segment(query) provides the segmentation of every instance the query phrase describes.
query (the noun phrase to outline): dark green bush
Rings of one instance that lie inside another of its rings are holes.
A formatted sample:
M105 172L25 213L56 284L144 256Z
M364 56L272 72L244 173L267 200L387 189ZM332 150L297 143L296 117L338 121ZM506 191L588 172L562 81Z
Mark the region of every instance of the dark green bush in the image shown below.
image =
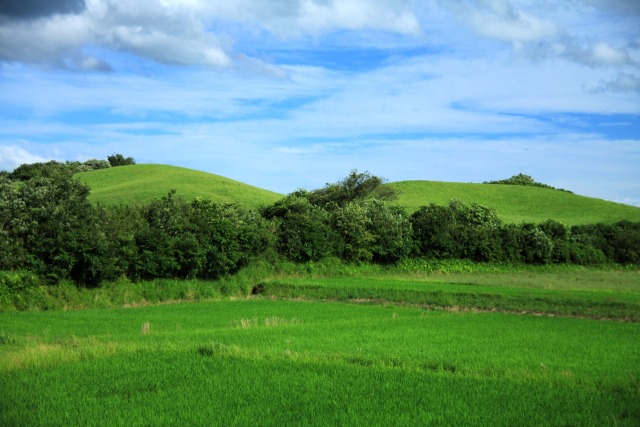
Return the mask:
M307 198L296 194L292 194L270 206L263 209L262 213L265 218L274 222L276 238L276 247L278 252L290 260L298 262L316 261L332 254L339 238L330 226L330 216L328 212L310 203Z
M373 237L373 241L371 247L372 258L374 262L385 264L395 263L409 256L413 246L413 234L412 225L408 217L403 209L396 207L392 207L377 199L372 199L366 206L368 216L370 220L369 228Z
M338 235L340 239L340 247L335 249L335 253L343 259L347 261L362 262L368 262L372 260L373 256L373 245L375 238L371 231L371 219L367 208L364 204L351 202L334 210L331 215L331 225L333 229Z

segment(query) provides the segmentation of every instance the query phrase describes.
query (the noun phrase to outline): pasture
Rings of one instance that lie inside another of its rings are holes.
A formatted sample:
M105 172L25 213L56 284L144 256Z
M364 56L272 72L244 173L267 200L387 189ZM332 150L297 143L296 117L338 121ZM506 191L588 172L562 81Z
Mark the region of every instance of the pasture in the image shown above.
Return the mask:
M399 191L398 199L390 203L405 208L408 213L414 212L421 206L430 204L445 205L455 198L467 204L476 203L496 210L499 217L507 223L519 224L523 222L538 223L552 218L569 226L594 223L612 223L623 220L640 221L640 208L560 191L541 188L508 185L426 181L404 181L385 184ZM128 204L143 204L165 196L172 189L189 200L199 197L221 203L238 203L251 208L269 205L281 199L283 195L214 174L167 165L139 164L79 173L75 177L91 188L90 201L107 205Z
M221 293L206 301L68 311L31 311L0 314L0 424L7 425L544 425L638 425L640 418L640 325L638 321L640 288L637 271L580 270L528 268L524 271L462 271L425 273L375 270L329 273L318 268L314 272L282 271L252 281L262 287L239 286L231 298ZM477 308L477 301L484 301L491 305ZM261 293L246 297L250 290Z
M178 194L183 196L188 200L192 200L198 197L212 200L218 203L238 203L252 208L273 203L280 199L282 195L224 177L208 173L180 167L166 165L140 164L83 172L76 175L77 179L91 188L89 200L94 203L102 203L107 205L128 204L143 204L167 195L170 190L175 189Z
M599 223L612 223L623 220L640 221L640 208L551 189L523 186L496 184L462 183L430 181L402 181L386 184L399 191L399 198L392 203L406 208L407 212L412 213L422 206L431 203L438 205L447 205L451 199L457 199L465 203L476 203L494 209L503 222L517 224L524 223L539 223L551 218L570 226L575 225Z

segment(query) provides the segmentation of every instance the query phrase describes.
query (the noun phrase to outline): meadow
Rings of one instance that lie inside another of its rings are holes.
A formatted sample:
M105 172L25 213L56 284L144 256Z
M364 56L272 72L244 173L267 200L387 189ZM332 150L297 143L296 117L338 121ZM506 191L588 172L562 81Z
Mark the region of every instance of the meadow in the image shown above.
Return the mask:
M431 181L403 181L386 184L399 191L399 198L392 203L406 208L407 212L412 213L422 206L431 203L438 205L446 205L451 199L457 199L465 203L477 203L495 210L499 217L506 223L537 223L552 218L568 226L575 225L601 223L612 223L623 220L640 221L640 208L551 189L526 186L495 184L463 183Z
M259 188L217 175L176 166L149 164L140 164L103 169L80 173L76 175L77 179L91 188L90 201L107 205L132 204L143 204L167 195L169 191L173 189L188 200L199 198L212 200L218 203L239 203L248 207L256 207L273 203L281 198L280 194Z
M586 269L569 266L523 267L445 263L426 269L408 265L391 268L310 263L305 265L284 264L277 270L254 266L225 281L142 284L125 298L118 291L132 284L111 284L103 289L87 290L77 299L90 306L93 296L105 309L6 312L0 314L0 425L510 425L638 425L640 421L640 283L637 268ZM157 289L148 299L139 299L146 289ZM183 304L178 296L197 301Z
M612 223L623 220L640 221L640 208L582 196L566 192L534 187L491 184L444 182L422 180L395 182L384 184L399 191L398 198L391 204L405 208L408 213L416 211L419 207L433 202L438 205L446 205L454 198L466 203L478 203L493 209L504 222L518 224L525 222L536 223L552 218L568 226L581 224ZM173 188L188 201L199 197L221 203L238 203L251 208L269 205L279 200L283 195L236 181L222 176L184 168L166 165L140 164L77 173L76 178L91 188L90 201L107 205L130 204L143 204L164 196Z

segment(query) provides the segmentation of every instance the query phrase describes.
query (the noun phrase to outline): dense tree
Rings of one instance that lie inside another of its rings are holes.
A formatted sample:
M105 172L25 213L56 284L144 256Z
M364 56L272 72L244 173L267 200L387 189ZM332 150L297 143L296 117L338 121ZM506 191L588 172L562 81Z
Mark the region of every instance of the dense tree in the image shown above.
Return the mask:
M577 264L640 263L640 223L625 221L613 224L596 224L568 227L552 219L538 224L503 224L493 210L477 204L466 204L453 199L447 206L427 205L408 216L402 208L390 206L380 199L391 197L379 178L354 171L343 180L314 191L299 190L258 211L244 208L236 204L220 204L198 199L190 202L172 192L162 198L141 206L93 206L86 200L90 190L72 176L80 170L109 167L105 161L92 160L85 162L52 162L23 165L11 173L0 174L0 270L29 270L52 284L69 278L82 285L95 286L102 281L126 277L134 280L161 278L216 278L233 273L256 257L275 251L285 258L298 262L316 261L329 256L337 256L349 262L393 263L411 256L431 258L463 258L478 261L500 261L539 264L572 262Z
M352 202L334 210L332 213L331 225L339 237L340 244L335 249L336 254L346 261L365 262L371 261L373 257L373 244L375 241L375 237L371 230L371 219L367 208L364 204Z
M422 207L411 216L410 220L412 224L418 251L421 255L436 258L467 258L479 261L494 261L502 258L501 236L500 229L502 224L495 211L475 203L468 205L453 199L448 206L440 206L433 204Z
M550 189L562 191L570 193L573 192L563 189L554 187L549 185L537 182L530 176L522 173L521 173L506 179L486 182L483 184L498 184L509 185L530 186Z
M117 153L119 154L113 154L107 157L107 159L111 167L123 166L136 164L134 158L132 157L126 157L126 158L121 154Z
M55 161L48 161L50 162L43 163L23 164L14 169L14 170L9 176L11 179L25 181L36 178L46 178L54 180L66 178L71 176L77 172L77 166L80 163L63 163Z
M25 265L26 260L26 253L20 236L27 232L30 222L24 201L21 196L20 187L22 183L11 180L6 176L0 176L0 269L11 269Z
M101 280L101 263L106 241L101 231L95 227L96 220L95 211L87 199L89 188L71 177L47 178L31 178L19 186L20 198L24 204L27 221L26 227L15 234L16 239L21 242L28 255L26 266L54 282L71 277L79 283L96 284Z
M367 203L367 213L370 220L370 231L374 238L372 245L372 257L375 262L386 264L394 263L408 257L413 247L413 232L411 223L403 208L389 206L379 199L375 199Z
M262 213L265 218L274 221L276 237L276 247L279 253L292 261L315 261L334 253L337 237L334 231L330 226L330 216L328 212L321 208L312 204L302 191L287 196L273 205L262 209Z
M343 207L352 202L363 202L368 199L388 200L392 200L397 197L397 191L391 187L383 186L384 180L367 172L360 173L353 169L350 174L342 180L332 184L327 184L324 188L305 193L305 195L312 204L330 210L336 207Z

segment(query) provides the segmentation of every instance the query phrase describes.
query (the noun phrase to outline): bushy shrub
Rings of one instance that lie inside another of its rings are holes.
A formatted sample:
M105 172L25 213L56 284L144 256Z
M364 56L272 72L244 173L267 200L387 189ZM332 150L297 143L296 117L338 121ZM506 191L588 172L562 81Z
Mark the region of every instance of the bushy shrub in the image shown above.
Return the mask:
M459 244L455 239L455 216L451 209L445 206L440 206L433 203L427 206L423 206L411 215L409 219L411 223L415 242L418 255L429 258L441 259L446 258L454 258L461 252Z
M571 233L575 240L584 246L589 246L594 249L601 252L605 258L611 262L622 263L636 263L640 262L640 223L636 223L628 221L623 221L613 224L599 224L576 226L572 227Z
M278 252L290 260L298 262L316 261L332 254L339 238L330 226L330 216L328 212L310 203L307 198L295 193L287 196L273 205L263 208L262 213L265 219L272 220L275 228L276 246Z
M373 237L373 241L371 245L372 258L374 262L385 264L395 263L409 256L413 246L413 232L412 225L403 209L390 206L377 199L369 201L366 206L367 214L370 220L370 232Z
M448 206L440 206L433 204L422 207L410 217L419 254L423 256L438 258L465 258L477 261L496 261L502 259L502 243L500 231L501 223L495 212L490 209L474 203L469 205L453 199Z
M362 173L352 170L348 176L338 182L331 184L326 184L324 188L319 189L309 192L304 191L296 194L305 197L314 205L327 210L332 210L339 207L344 207L350 203L362 203L368 200L375 199L383 201L394 200L397 196L397 190L388 186L383 186L385 180L366 171Z
M551 262L553 250L553 241L540 227L534 224L524 224L522 227L523 237L521 250L523 261L530 264L547 264Z
M553 219L549 219L539 224L540 230L546 234L552 240L552 251L550 261L553 263L566 263L571 261L570 229L563 224Z
M172 191L167 196L144 207L142 212L143 222L135 234L135 247L137 251L134 262L130 265L130 276L134 278L197 278L212 279L235 272L268 247L271 241L271 234L266 221L256 213L232 204L222 205L210 201L196 200L190 203L178 196Z
M500 184L509 185L530 186L550 189L572 193L572 192L564 189L558 188L545 184L537 182L530 176L525 174L520 173L511 177L507 179L485 182L482 184Z
M336 254L346 261L365 262L371 261L373 257L373 245L375 238L371 231L371 219L365 204L352 202L336 209L332 212L331 219L331 225L340 239L340 246L336 250Z
M117 153L119 154L113 154L107 157L108 162L112 168L113 167L131 165L135 165L136 163L133 157L126 157L126 158L121 154Z

